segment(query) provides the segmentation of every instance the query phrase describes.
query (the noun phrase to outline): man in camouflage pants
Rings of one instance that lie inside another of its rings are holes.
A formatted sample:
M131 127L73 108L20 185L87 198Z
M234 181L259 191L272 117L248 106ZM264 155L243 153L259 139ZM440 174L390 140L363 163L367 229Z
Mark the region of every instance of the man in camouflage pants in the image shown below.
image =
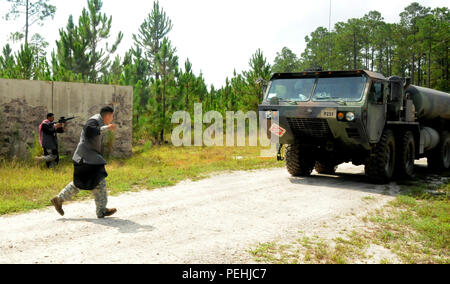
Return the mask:
M108 200L107 195L107 190L106 181L104 178L99 184L92 192L95 198L96 209L97 217L101 218L105 217L105 213L109 210L106 208ZM57 198L63 202L65 201L69 201L79 193L80 189L76 187L72 181L58 194ZM61 207L61 213L57 210L63 217L64 212Z
M73 157L74 167L74 180L70 183L54 198L51 201L58 213L63 216L64 214L62 207L63 202L70 200L81 190L91 190L95 197L97 218L102 218L110 216L116 213L118 209L107 209L107 192L105 179L108 175L105 169L106 162L101 153L101 141L102 133L106 131L115 131L116 125L112 124L114 111L111 107L103 107L100 113L90 118L85 125L81 134L81 138Z

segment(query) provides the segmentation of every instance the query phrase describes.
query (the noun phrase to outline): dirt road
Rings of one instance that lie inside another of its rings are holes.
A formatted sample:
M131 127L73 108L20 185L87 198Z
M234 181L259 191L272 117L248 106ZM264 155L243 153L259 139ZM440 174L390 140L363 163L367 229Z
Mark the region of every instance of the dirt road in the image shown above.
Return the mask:
M285 169L275 169L221 174L198 182L185 181L174 187L126 194L109 198L109 207L116 207L119 211L114 218L99 220L95 218L95 208L93 200L64 205L66 215L62 218L51 208L20 215L0 217L0 263L254 263L248 250L259 243L295 237L299 230L322 235L331 235L358 222L360 216L374 208L380 207L393 198L397 189L395 185L369 185L364 178L363 168L345 164L339 167L337 176L314 176L304 179L290 177Z

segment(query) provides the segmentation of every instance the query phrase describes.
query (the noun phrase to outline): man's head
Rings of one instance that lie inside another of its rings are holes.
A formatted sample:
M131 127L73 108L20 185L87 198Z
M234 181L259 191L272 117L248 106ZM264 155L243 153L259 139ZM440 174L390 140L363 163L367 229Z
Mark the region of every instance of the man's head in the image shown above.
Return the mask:
M54 114L52 113L48 113L47 116L47 120L49 120L51 122L55 121L54 120Z
M111 124L114 118L114 110L113 108L109 106L106 106L101 109L100 114L101 115L104 122L107 125Z

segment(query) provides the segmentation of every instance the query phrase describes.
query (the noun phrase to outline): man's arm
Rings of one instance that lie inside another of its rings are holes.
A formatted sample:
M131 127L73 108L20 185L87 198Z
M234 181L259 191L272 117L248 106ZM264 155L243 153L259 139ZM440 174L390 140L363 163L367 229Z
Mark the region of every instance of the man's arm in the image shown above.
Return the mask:
M110 125L106 125L102 127L101 128L101 132L103 133L105 131L115 131L117 127L115 124L108 124Z
M111 130L109 131L114 131L116 128L117 127L113 124L108 125L100 127L97 120L93 119L87 122L84 128L86 137L89 139L93 137L97 136L106 131Z
M57 134L58 133L64 133L65 131L65 126L64 124L60 124L60 127L57 126L59 125L55 126Z
M90 121L89 119L84 127L85 136L89 139L99 135L101 134L101 130L97 121L98 120L92 119Z
M57 133L60 128L56 128L59 126L57 124L56 126L53 124L43 124L42 126L42 130L45 134L49 135L53 135L56 131Z

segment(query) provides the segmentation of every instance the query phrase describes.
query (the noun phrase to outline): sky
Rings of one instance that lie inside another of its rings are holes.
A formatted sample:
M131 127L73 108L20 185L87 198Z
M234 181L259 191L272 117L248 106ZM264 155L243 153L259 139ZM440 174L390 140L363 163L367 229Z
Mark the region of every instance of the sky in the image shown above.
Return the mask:
M248 62L253 53L260 47L270 64L283 47L288 47L299 56L306 46L304 38L320 26L329 27L330 0L301 1L295 0L160 0L160 5L172 21L174 27L168 36L176 48L180 66L184 68L184 62L188 58L193 65L193 69L196 74L202 73L208 85L213 84L217 88L223 87L226 77L232 78L234 69L239 73L248 69ZM153 8L153 0L103 0L103 12L112 17L112 30L110 42L114 41L119 31L124 32L124 38L117 52L122 55L133 46L132 34L138 32L139 27ZM331 25L351 18L360 17L373 10L379 11L387 22L399 22L399 14L414 0L379 0L375 1L359 0L331 0ZM48 54L55 48L55 42L59 37L59 29L66 26L69 15L73 15L76 24L83 8L87 6L87 0L50 0L50 3L57 7L55 18L47 20L42 27L36 25L31 28L30 34L38 32L50 43ZM5 0L0 0L0 49L6 44L10 33L19 30L24 24L24 18L13 21L6 21L4 15L9 11L9 3ZM449 0L415 0L425 7L448 7Z

